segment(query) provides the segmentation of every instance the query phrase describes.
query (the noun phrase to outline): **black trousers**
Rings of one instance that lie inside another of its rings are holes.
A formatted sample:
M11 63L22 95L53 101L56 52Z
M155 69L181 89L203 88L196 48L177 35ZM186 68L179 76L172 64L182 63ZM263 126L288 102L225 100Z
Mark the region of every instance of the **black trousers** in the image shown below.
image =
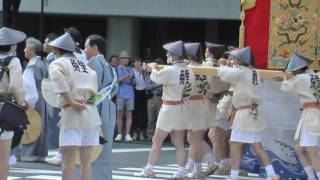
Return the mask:
M132 128L132 132L136 132L139 133L146 130L148 124L147 113L147 101L146 94L145 90L135 90L134 108L133 115Z

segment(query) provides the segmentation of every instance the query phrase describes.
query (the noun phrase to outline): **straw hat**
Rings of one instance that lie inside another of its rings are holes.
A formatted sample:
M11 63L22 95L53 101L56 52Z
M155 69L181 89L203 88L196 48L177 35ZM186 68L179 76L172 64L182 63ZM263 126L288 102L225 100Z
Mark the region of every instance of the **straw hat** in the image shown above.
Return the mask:
M0 30L0 45L11 45L16 44L22 41L26 38L26 34L20 31L12 29L6 27L2 27Z
M23 144L28 144L32 143L38 139L41 133L42 129L42 122L40 116L37 111L34 110L30 108L27 109L26 114L30 123L30 124L27 125L27 129L25 130L20 143Z
M93 146L92 152L91 155L91 162L95 161L100 155L103 149L103 145L96 145L98 146ZM76 158L75 164L76 163L78 165L80 165L80 156L79 151L77 151Z
M72 38L69 33L65 33L49 43L48 45L54 47L62 49L70 52L74 52L76 47L75 44L74 40Z

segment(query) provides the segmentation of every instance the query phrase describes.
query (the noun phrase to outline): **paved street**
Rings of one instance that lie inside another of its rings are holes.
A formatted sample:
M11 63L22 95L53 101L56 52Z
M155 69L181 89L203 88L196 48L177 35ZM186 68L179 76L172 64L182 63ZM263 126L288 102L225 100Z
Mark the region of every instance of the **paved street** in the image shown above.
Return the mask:
M148 153L150 150L150 144L143 143L135 144L119 143L115 143L112 153L113 163L113 180L144 180L148 178L135 177L132 175L136 172L140 172L146 164ZM57 166L53 166L42 163L32 163L18 162L16 165L10 168L10 176L7 180L61 180L61 168ZM157 178L153 178L153 180L168 179L174 173L176 169L174 148L168 145L163 148L161 155L160 160L155 168L155 172L157 173ZM222 179L226 176L212 176L208 178L208 180L217 179ZM252 175L249 177L244 177L241 179L260 179ZM56 152L54 151L50 151L50 156Z

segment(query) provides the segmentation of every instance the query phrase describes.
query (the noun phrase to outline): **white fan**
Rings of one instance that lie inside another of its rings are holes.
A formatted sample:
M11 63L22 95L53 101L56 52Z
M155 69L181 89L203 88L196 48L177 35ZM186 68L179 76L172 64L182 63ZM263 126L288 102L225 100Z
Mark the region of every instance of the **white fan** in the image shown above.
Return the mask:
M54 107L59 107L59 98L58 94L54 92L51 82L49 79L43 79L41 85L42 89L42 93L45 100L48 104Z

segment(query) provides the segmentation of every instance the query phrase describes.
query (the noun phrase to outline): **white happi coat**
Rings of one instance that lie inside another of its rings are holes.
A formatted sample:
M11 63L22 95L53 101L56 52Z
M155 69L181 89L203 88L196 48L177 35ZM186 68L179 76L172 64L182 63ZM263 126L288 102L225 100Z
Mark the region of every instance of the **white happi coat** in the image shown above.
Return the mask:
M166 67L159 71L153 69L150 75L150 79L154 82L158 84L162 84L163 88L162 101L179 101L183 100L183 93L184 87L189 86L188 91L184 94L187 96L191 96L192 86L194 82L195 78L193 73L191 69L187 66L187 64L182 61L178 61L171 66ZM160 110L158 118L156 127L162 130L169 132L173 130L183 130L188 129L189 122L188 113L190 110L189 102L188 101L184 103L177 105L165 105L163 104Z
M262 99L262 83L259 74L253 69L246 67L242 66L230 67L224 66L220 66L218 72L218 76L224 81L230 83L233 88L233 94L232 105L236 108L246 105L250 105L255 104L259 105ZM243 109L236 112L235 118L232 125L232 129L237 129L241 131L250 132L259 132L263 130L266 126L266 124L262 117L260 112L257 112L257 116L251 109Z
M303 106L304 103L317 102L317 98L314 94L315 90L313 89L312 76L314 77L318 76L318 78L320 77L320 73L317 74L313 73L305 73L303 74L299 74L295 76L288 80L284 80L281 84L281 90L285 91L286 92L297 95L300 97L300 102ZM296 132L295 139L298 139L300 134L301 129L304 129L309 135L313 135L320 136L320 109L314 108L306 108L308 109L303 109L300 119L298 127Z

